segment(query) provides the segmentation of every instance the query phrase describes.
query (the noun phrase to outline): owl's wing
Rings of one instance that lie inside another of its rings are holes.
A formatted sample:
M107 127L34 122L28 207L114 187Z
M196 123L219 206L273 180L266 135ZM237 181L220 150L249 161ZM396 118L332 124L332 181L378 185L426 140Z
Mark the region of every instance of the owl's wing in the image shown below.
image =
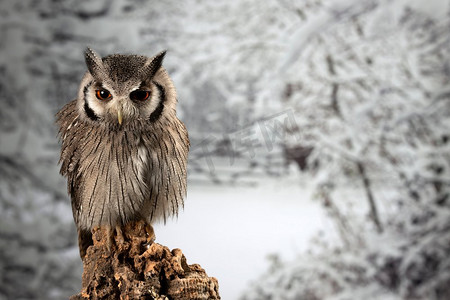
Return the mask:
M184 206L184 199L186 195L187 166L187 162L189 147L189 140L186 128L180 120L176 119L170 125L163 128L150 131L143 137L144 143L147 147L148 151L147 167L145 175L145 181L149 191L149 200L144 205L144 211L151 222L161 218L166 222L167 218L171 216L177 216L180 208Z
M81 128L78 119L78 113L76 107L76 100L73 100L64 106L56 115L56 122L59 126L59 136L62 143L61 152L59 163L61 164L60 172L63 176L67 176L68 182L68 192L71 196L72 209L75 222L78 223L78 213L81 204L77 195L77 190L79 178L78 177L78 172L80 156L79 148L76 146L81 144L81 140L85 135L78 132Z

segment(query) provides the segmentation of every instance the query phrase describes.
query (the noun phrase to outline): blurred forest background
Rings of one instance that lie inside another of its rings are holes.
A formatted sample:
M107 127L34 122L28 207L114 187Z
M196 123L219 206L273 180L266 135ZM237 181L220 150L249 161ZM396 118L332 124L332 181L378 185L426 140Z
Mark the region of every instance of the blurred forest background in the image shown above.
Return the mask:
M252 278L240 274L235 261L225 253L247 252L245 245L222 239L223 255L213 257L217 263L231 266L228 272L217 274L200 257L196 259L211 276L218 276L223 299L450 299L450 2L446 0L310 0L156 1L134 0L43 0L13 1L1 0L0 5L0 290L0 299L66 299L80 289L81 267L65 180L58 175L59 149L53 115L68 101L75 98L80 80L85 70L83 51L88 45L103 55L114 53L137 53L151 56L163 49L168 50L164 65L174 80L179 96L178 116L187 124L191 139L187 215L191 219L209 219L201 226L215 228L217 221L231 224L215 234L223 237L243 235L251 241L253 233L241 223L233 223L234 213L248 214L248 224L261 231L271 222L266 244L275 243L287 216L268 213L266 220L252 219L260 205L255 196L265 194L264 186L286 190L291 202L314 203L323 213L313 222L326 224L295 257L286 261L279 252L272 254L260 273L251 268ZM203 192L210 201L224 192L231 200L224 199L216 218L208 218L208 210L189 214L189 208ZM291 209L290 215L299 220L307 218L307 214ZM284 200L274 197L261 200L280 206ZM304 229L287 224L294 234L301 235ZM239 280L240 286L226 284L233 276ZM180 242L169 246L183 249L191 247Z

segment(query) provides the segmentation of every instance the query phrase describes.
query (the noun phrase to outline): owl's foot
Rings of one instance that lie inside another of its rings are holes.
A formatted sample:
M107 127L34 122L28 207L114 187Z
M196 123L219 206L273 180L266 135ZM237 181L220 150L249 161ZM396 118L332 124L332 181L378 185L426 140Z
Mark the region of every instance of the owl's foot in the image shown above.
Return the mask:
M139 233L140 238L143 238L140 240L142 244L147 246L153 243L154 242L156 237L154 231L153 227L146 221L144 220L140 220L138 221L132 225Z
M105 235L106 233L106 239L107 255L110 256L112 252L112 248L114 241L114 231L112 227L110 226L106 226Z
M118 224L115 228L116 233L115 238L116 236L116 242L117 244L121 244L125 243L125 239L123 234L121 226L118 226Z
M123 229L119 226L112 227L107 225L105 229L106 241L107 255L111 255L113 248L113 244L114 244L118 247L119 247L125 243L125 239L122 230Z
M114 252L121 253L124 251L140 252L143 246L147 247L155 241L155 234L152 226L143 220L134 222L130 222L125 225L93 227L92 232L93 236L95 239L94 243L102 243L105 251L104 255L108 256L112 256Z
M91 231L91 234L94 246L97 245L101 244L105 246L106 246L105 253L106 256L110 256L112 252L114 237L114 231L111 226L94 226ZM82 253L82 259L84 259L84 255Z
M156 235L155 235L153 227L150 224L146 223L145 226L145 230L147 238L147 243L145 244L149 245L152 244L155 240L156 239Z

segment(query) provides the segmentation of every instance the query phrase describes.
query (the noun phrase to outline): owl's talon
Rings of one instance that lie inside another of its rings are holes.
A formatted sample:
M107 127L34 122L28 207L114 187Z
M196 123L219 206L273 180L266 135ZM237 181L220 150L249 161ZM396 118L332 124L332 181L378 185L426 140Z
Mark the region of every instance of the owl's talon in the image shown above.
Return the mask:
M114 242L114 230L111 228L113 227L108 226L106 230L106 239L107 255L110 256L112 252L112 246Z
M118 244L122 244L126 241L125 240L122 230L120 226L117 226L115 227L117 240L116 240Z
M149 224L146 224L145 227L145 229L147 237L147 243L145 244L149 245L152 244L155 240L156 239L156 235L155 235L153 227Z

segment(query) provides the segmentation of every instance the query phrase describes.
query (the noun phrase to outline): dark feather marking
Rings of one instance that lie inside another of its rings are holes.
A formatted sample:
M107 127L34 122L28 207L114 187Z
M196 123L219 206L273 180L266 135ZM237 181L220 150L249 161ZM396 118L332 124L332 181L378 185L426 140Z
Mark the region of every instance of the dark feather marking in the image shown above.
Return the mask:
M137 175L135 167L130 168L132 169L134 177L135 177L137 182L139 182L140 179L139 178L138 173ZM138 184L138 188L140 193L143 195L145 195L144 191L142 189L141 185ZM132 180L131 182L133 182ZM133 186L134 188L134 185Z
M156 187L152 187L155 189L155 195L156 193L155 197L154 208L152 211L152 217L153 219L153 214L156 213L157 205L158 205L159 195L159 184L156 184ZM152 191L153 193L153 190Z
M173 191L174 191L173 195L175 199L175 205L172 206L173 210L173 215L178 215L178 200L176 191L174 187L174 185L172 185ZM172 174L170 175L175 176L173 175L177 174L176 169L174 165L173 159L172 161L171 159L172 170ZM174 203L173 200L172 203Z
M145 182L147 177L148 177L148 161L147 164L139 154L139 153L137 149L137 154L139 159L140 159L143 164L144 168L143 173L143 178L139 178L137 173L136 178L138 183L139 182L142 180L144 181L143 184L139 184L139 189L142 197L145 198L147 194L148 195L146 190L145 189L146 186L148 188L149 185ZM147 150L147 148L144 141L142 137L141 136L139 143L139 145L145 147ZM147 152L147 158L148 156L148 150ZM144 191L143 189L144 187Z
M150 201L152 201L153 191L153 187L151 186L149 187L150 193ZM153 220L154 210L152 210L151 213L150 220ZM156 202L156 199L155 200Z
M89 201L89 214L87 215L90 215L91 211L91 207L92 209L91 205L90 205L95 192L99 176L97 176L95 180L95 183L93 188L92 191ZM91 226L93 221L93 219L91 222Z
M165 199L166 197L165 201L166 199L165 203L169 203L170 199L169 201L169 180L166 180L165 189ZM171 201L172 203L172 210L174 206L173 200ZM167 176L169 176L168 174ZM166 211L165 209L164 211ZM165 217L164 219L166 219Z
M169 148L166 143L164 139L163 138L161 139L163 146L164 144L165 149L167 154L169 154Z
M77 200L75 193L76 192L72 193L71 192L69 193L71 196L71 202L73 213L74 219L76 224L78 224L78 223L80 212L79 208L80 204ZM73 180L71 180L70 183L70 189L73 190L75 189L73 185ZM75 214L74 207L77 213L75 216Z
M178 170L181 171L182 175L186 176L186 164L181 161L180 160L180 151L183 150L177 147L174 147L175 153L175 155L174 155L178 165ZM178 179L178 184L179 190L180 192L176 195L180 196L181 200L181 204L184 209L184 202L183 197L186 196L181 194L182 189L184 192L186 191L185 182L180 176L180 172L176 172ZM173 140L171 136L170 137L170 138L174 144L175 145L176 145L174 140ZM186 146L185 143L184 146ZM182 154L185 152L181 153Z
M155 215L158 199L158 192L154 198L153 194L154 190L154 186L152 181L152 177L150 175L149 179L150 197L150 201L154 201L153 206L153 208L151 212L151 220L153 219L154 213ZM151 164L151 168L150 166L151 173L153 173L155 169L155 162L152 160L150 154L149 157ZM158 162L159 164L159 161Z
M136 180L136 182L139 182L140 180L138 172L137 167L133 164L131 168L132 172L133 175ZM145 191L142 190L142 187L139 183L138 186L139 191L143 197L145 195ZM134 183L133 185L133 180L129 181L131 182L133 186L133 190L135 190ZM127 145L131 145L130 144L127 138ZM134 207L134 204L133 206L133 210L136 211ZM130 202L132 201L131 199Z
M94 221L95 212L91 215L91 212L93 205L91 205L91 201L90 199L89 206L89 215L93 216L91 218L91 226L93 225ZM100 165L101 161L101 159L103 152L99 154L99 159L97 161ZM103 164L103 166L101 174L105 174L104 173L105 171L106 164ZM99 173L97 172L97 181L101 173ZM103 198L103 207L104 207L105 200ZM101 209L103 210L103 208Z
M178 135L180 141L183 141L183 136L182 138L180 130L174 130ZM177 128L179 127L175 125L175 128Z
M107 207L108 209L108 214L109 222L107 223L111 224L111 209L113 206L113 202L114 204L113 197L119 198L118 197L116 193L114 193L115 189L115 185L113 183L112 176L108 176L109 181L109 185L108 198L106 199L109 199ZM108 159L107 161L110 162L108 170L112 173L111 163L113 159L114 151L114 146L115 142L114 141L114 136L116 135L110 135L111 142L110 143L110 148ZM118 205L119 215L120 217L120 205Z
M106 203L105 199L110 199L111 195L111 185L110 174L109 176L110 169L108 168L106 168L106 172L105 177L107 181L107 185L109 181L109 188L107 197L103 198L103 202L101 214L100 221L100 225L102 222L104 213L105 201ZM108 156L106 160L108 163L110 160L111 148L110 146L110 151L108 151ZM104 163L105 166L109 164L105 163Z
M97 135L94 142L97 142L96 144L96 146L92 148L89 154L85 156L87 157L92 156L90 155L98 151L99 145L100 145L100 141L98 141L97 143L98 138L99 140L100 135ZM97 161L94 157L90 162L88 166L84 169L86 170L90 169L92 165L95 162L93 161Z
M95 113L89 106L87 101L87 97L88 89L92 84L93 82L91 81L85 86L83 90L84 100L84 110L88 118L89 118L93 121L97 121L99 118Z
M175 186L172 186L173 192L173 196L175 200L176 206L176 210L174 207L173 211L173 215L177 217L178 217L179 205L179 201L178 196L175 189Z
M129 203L130 203L129 207L131 207L132 212L135 213L136 213L136 210L134 206L133 201L132 199L129 199ZM134 188L133 180L131 180L129 181L132 188L132 190L136 190L135 186ZM127 176L124 176L125 182L125 183L128 187L128 183ZM145 196L143 195L141 194L141 196Z
M173 155L175 158L180 169L183 165L180 160L178 150L177 152L177 147L173 147ZM172 145L176 145L176 144L172 136L170 135L168 135L171 140L171 142L174 144Z
M131 169L133 173L134 177L135 178L137 182L139 182L139 176L136 169L136 166L133 165ZM143 193L141 186L138 184L138 187L142 195L144 195L144 191ZM131 182L133 182L132 180Z
M132 199L129 199L129 203L128 208L131 208L131 210L134 214L136 211L134 207ZM126 131L123 136L125 144L125 145L129 145ZM127 161L127 158L125 154L125 151L121 151L122 155L122 161L125 162ZM125 186L129 186L128 183L128 177L125 173L124 179L125 183ZM130 182L131 186L133 186L133 190L135 190L131 179ZM121 166L121 170L124 170L124 168L122 164ZM124 201L124 203L125 205L127 201ZM122 193L123 195L123 191L122 189Z
M92 160L92 164L95 161L98 165L102 165L101 163L101 159L103 155L104 151L102 150L99 154L98 152L98 156ZM104 174L105 169L106 165L107 164L103 164L102 168L102 172L100 173L97 172L97 179L95 180L98 180L99 174ZM91 213L92 206L91 204L91 200L92 200L91 198L88 205L90 209L89 212L89 216ZM96 152L100 144L100 142L99 142L96 147L95 150L90 153L91 154L94 152ZM97 137L101 136L102 135L97 135Z
M136 182L141 182L139 181L144 180L145 185L139 184L138 183L139 190L143 198L144 197L145 199L145 195L147 195L146 191L142 189L146 186L150 187L149 186L145 181L147 178L148 174L144 173L144 178L139 178L139 170L137 170L137 165L135 169L135 167L132 168L136 178ZM138 154L137 151L136 149L136 154Z
M108 177L109 186L108 191L108 197L105 199L108 199L108 203L107 208L109 212L109 214L107 214L109 221L108 223L110 223L111 219L111 204L113 203L112 198L112 181L110 177ZM102 224L103 215L105 210L104 209L104 204L103 206L102 215L100 219L100 224ZM104 199L103 203L105 204L106 201Z
M130 199L130 202L129 200L131 207L131 208L133 212L134 213L138 212L137 211L135 207L132 199ZM132 190L136 190L136 188L134 184L134 182L132 179L129 181L132 188ZM144 197L144 194L143 194L140 186L138 185L139 192L140 192L142 197ZM127 183L127 176L125 176L125 180ZM131 168L132 170L135 168Z
M173 137L172 134L169 134L167 135L170 140L170 141L173 146L172 151L172 155L176 155L176 147L177 143Z
M154 122L159 119L161 115L164 108L164 103L166 100L166 95L164 87L162 85L155 81L153 81L159 92L159 102L157 108L151 114L149 118L149 121L153 123Z
M109 182L109 185L107 197L106 196L103 200L102 211L101 210L100 224L102 224L104 212L105 210L105 204L106 200L104 199L111 199L112 189L111 178L110 180L109 173L106 178L107 180L107 185ZM108 205L110 202L111 201L108 201Z
M179 174L180 173L177 173L178 179L178 186L180 191L181 191L183 183L183 182ZM181 192L178 194L181 198L181 205L183 209L184 207L184 201L183 197L186 195L181 194Z
M91 138L89 137L95 136L95 141L97 141L101 135L95 134L95 131L93 134L94 129L91 127L89 132L84 132L79 134L83 136L83 139L84 137L82 144L84 145L80 148L79 152L82 153L84 153L87 147L91 146L91 143L87 142L86 139ZM91 148L91 152L85 157L88 157L95 152L96 152L101 142L102 141L98 141L97 146L94 151ZM93 146L92 148L94 148Z
M152 219L153 217L154 212L156 212L158 201L160 196L159 195L159 182L155 182L157 190L154 204L154 207L152 211ZM160 173L160 174L164 174L164 170L162 170L160 161L158 158L155 163L157 163L158 164L157 169ZM159 156L157 154L157 157L160 157L162 159L164 156L164 154L161 147L157 147L159 150L161 155ZM158 143L158 140L154 132L151 132L152 135L155 143ZM153 167L153 163L154 161L152 159L152 167ZM151 169L154 170L153 168Z
M111 135L110 136L111 141L110 154L110 158L112 159L108 160L111 162L110 167L111 169L112 167L112 163L114 163L113 159L114 160L116 160L116 163L118 170L117 169L120 184L121 184L121 180L120 169L117 162L117 153L118 151L116 147L118 144L114 134L113 134ZM111 177L110 179L110 192L109 196L111 197L112 194L116 197L117 207L118 212L119 220L122 220L120 198L117 190L117 193L112 193L113 187L112 183L113 181ZM114 185L114 190L118 189L118 187ZM109 216L111 215L110 213Z
M94 196L96 187L97 187L98 179L99 176L97 172L97 176L95 179L95 183L93 188L92 189L91 195L89 198L89 205L88 203L89 211L88 216L92 215L91 214L92 208L91 204ZM87 156L88 157L90 156L97 151L101 141L97 141L101 135L96 134L95 137L96 135L94 142L97 142L95 147L92 147L91 151L90 152ZM95 158L92 158L88 166L86 167L84 172L88 172L88 170L91 170L93 163L97 163L98 166L100 161L97 157L93 157ZM92 224L93 223L93 219L92 218L91 223ZM89 136L91 135L86 135ZM104 165L103 168L104 170Z
M123 168L121 166L120 161L118 156L118 152L116 150L116 161L118 169L119 179L121 191L122 199L122 203L125 206L126 201L124 191L122 177ZM126 222L125 218L126 218L125 212L123 212L122 224ZM119 217L120 215L120 207L119 209ZM120 204L118 200L118 205L120 205ZM122 153L124 152L122 149ZM126 177L125 175L124 177ZM126 180L125 178L124 180ZM126 184L126 181L125 182Z
M165 197L166 195L166 200L167 204L169 201L172 203L172 214L174 214L174 210L176 205L174 203L174 199L171 199L169 200L169 186L170 180L171 179L167 178L165 186L166 186L166 190ZM166 151L167 154L169 154L169 148L167 145L167 144L164 139L162 139L162 143L164 144ZM172 165L172 171L174 171L173 166L173 162L170 158L170 162ZM171 172L168 172L167 174L168 178L171 174ZM169 169L169 166L168 167Z
M99 119L97 115L95 113L89 106L87 102L85 102L84 105L84 109L87 116L88 117L93 121L97 121Z
M160 192L160 187L162 182L156 182L157 177L155 180L156 189L156 193L154 205L154 208L152 212L152 216L157 210L158 204L161 197ZM159 157L157 154L157 157L161 158L156 160L157 165L157 169L160 174L164 174L163 165L162 165L160 160L162 160L164 156L163 152L161 147L157 147L160 151L161 155ZM154 142L158 144L158 139L157 139L155 134L152 132L152 134L154 138ZM160 176L158 180L162 181L162 176ZM164 211L164 202L162 203L163 207L163 213ZM165 212L164 215L164 222L166 222L165 219Z
M162 159L165 157L164 153L162 151L161 147L157 147L159 150L161 155L159 157L158 155L156 156L160 158L156 160L157 166L157 170L162 171L161 169L160 159ZM154 132L151 133L153 137L153 141L155 144L158 143L158 139ZM154 166L153 163L154 162L152 159L152 167ZM153 167L152 170L154 170Z
M167 217L166 213L167 209L166 208L166 204L169 204L168 193L168 188L169 180L168 175L169 177L168 171L168 167L165 163L164 165L164 169L162 173L161 180L164 185L165 191L164 196L165 194L165 201L163 201L164 222L165 225L167 221ZM162 153L161 140L166 148L166 153L168 153L168 149L163 139L160 140L160 145L161 151ZM165 183L165 184L162 176L167 176Z
M65 142L67 146L65 147L64 152L67 150L68 151L72 148L66 149L70 146L68 145L76 145L80 144L81 136L76 134L78 132L74 132L70 130L69 129L66 133L70 135L70 140ZM69 170L69 168L71 164L75 161L75 156L80 154L76 151L77 150L72 149L70 156L67 160L65 164L63 164L61 168L65 167L66 169L66 174ZM63 154L68 154L66 153L65 153Z
M175 158L177 161L178 165L183 172L184 173L185 173L186 167L186 162L187 160L184 153L188 151L181 151L185 149L182 149L176 148L176 151ZM182 162L180 159L180 157L183 157L184 159Z
M165 170L165 172L161 173L166 176L167 176L165 183L165 195L166 201L163 203L169 203L169 186L170 180L169 176L170 176L169 170L169 166L166 162L165 166L167 170ZM167 154L169 153L169 149L164 139L161 139L162 144L166 147L165 148ZM168 158L166 154L166 156L166 161ZM172 208L173 206L173 201L171 201L172 203ZM166 211L165 208L164 211Z

